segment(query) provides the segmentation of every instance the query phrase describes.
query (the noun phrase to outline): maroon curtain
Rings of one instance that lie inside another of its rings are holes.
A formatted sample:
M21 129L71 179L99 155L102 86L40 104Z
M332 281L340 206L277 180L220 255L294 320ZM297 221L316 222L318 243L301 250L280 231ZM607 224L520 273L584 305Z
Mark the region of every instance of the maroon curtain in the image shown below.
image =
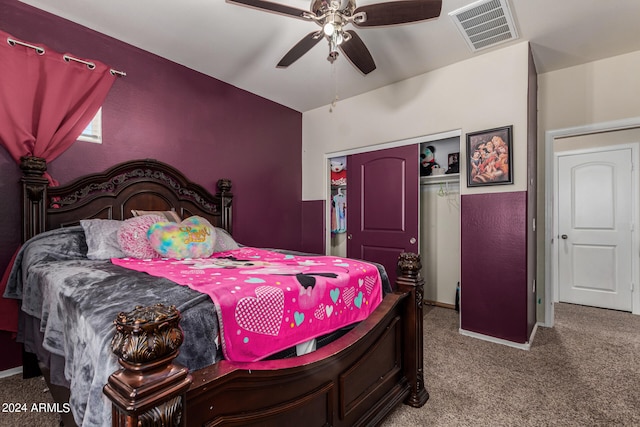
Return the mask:
M108 66L98 61L87 61L96 65L92 68L76 61L65 60L63 55L54 51L43 45L38 45L39 49L9 42L17 39L0 30L0 144L6 148L18 165L22 156L35 156L44 158L48 162L52 161L72 145L98 111L115 79ZM0 281L0 325L0 329L15 332L17 328L17 301L2 298L12 261ZM56 181L46 174L52 185L57 185Z
M41 44L36 45L44 50L44 54L40 54L36 49L18 44L11 45L8 40L18 40L5 32L0 31L0 144L6 148L15 161L19 164L21 156L32 156L43 157L49 162L53 160L73 144L95 115L102 104L115 79L108 66L98 61L90 60L96 66L91 70L87 65L71 60L65 60L64 55L56 52Z

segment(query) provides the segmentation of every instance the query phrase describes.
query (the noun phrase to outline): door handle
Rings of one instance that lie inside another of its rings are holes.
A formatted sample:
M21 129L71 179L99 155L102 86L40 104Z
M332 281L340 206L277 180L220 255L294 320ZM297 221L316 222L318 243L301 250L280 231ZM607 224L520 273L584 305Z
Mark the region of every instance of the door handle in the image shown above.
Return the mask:
M410 240L410 244L415 244L416 242L416 238L414 237L413 236Z
M352 234L348 234L347 237L348 240L351 240L352 238Z
M562 234L561 237L561 238L565 240L569 237L565 234Z

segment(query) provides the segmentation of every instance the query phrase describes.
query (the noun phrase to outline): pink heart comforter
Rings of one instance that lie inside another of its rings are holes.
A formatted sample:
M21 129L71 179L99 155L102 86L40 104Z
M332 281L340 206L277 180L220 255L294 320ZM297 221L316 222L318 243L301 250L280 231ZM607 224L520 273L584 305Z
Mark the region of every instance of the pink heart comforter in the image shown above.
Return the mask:
M326 256L300 256L248 247L216 253L211 258L178 260L172 259L139 260L130 258L112 259L114 264L168 279L209 295L216 305L220 324L223 353L227 360L239 362L256 361L285 349L365 319L382 301L382 288L380 275L376 266L356 260Z

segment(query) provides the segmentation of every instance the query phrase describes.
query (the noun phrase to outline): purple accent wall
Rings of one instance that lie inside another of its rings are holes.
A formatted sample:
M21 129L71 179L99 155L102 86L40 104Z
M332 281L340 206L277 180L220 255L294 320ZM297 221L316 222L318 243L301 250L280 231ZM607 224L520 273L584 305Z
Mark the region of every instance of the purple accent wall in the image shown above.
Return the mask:
M302 208L302 251L312 253L325 254L325 200L312 200L310 201L303 201Z
M217 178L229 178L233 181L234 205L233 235L238 241L248 245L302 249L301 152L302 130L302 113L293 110L99 33L14 0L0 0L0 28L18 38L30 42L44 44L54 50L101 61L127 73L126 77L117 79L103 106L103 144L77 143L49 165L49 173L63 184L87 173L100 171L119 162L139 158L152 158L169 163L185 173L192 180L215 193ZM20 240L19 171L4 148L0 148L0 214L3 220L0 224L0 268L4 268ZM0 358L0 369L5 369Z
M103 144L77 143L50 164L49 173L63 184L83 174L102 170L118 162L136 158L154 158L171 164L186 173L188 177L214 192L217 178L226 177L233 181L233 190L238 196L234 203L234 234L242 243L254 245L275 245L298 248L300 244L301 198L301 160L302 114L298 112L81 26L13 0L0 0L0 27L14 36L32 42L45 44L59 52L68 52L86 58L95 58L126 72L127 76L116 81L103 106Z
M462 195L461 200L461 329L518 343L524 343L528 340L527 249L527 192L503 192L469 195Z

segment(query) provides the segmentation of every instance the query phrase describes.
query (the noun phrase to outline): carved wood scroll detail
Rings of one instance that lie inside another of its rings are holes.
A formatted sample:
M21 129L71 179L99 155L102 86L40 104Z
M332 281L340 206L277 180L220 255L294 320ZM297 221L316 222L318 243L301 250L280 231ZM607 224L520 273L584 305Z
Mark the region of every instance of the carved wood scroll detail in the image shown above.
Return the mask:
M409 292L412 297L408 299L406 307L407 314L404 327L404 333L409 341L405 347L405 374L410 383L411 391L404 403L414 407L422 407L430 397L424 385L423 348L423 305L424 283L421 274L422 267L419 255L414 253L401 253L397 263L400 274L397 280L398 288L402 291Z
M43 199L44 197L44 193L45 187L42 185L36 185L26 184L25 187L26 195L28 199L29 200L38 201Z
M47 171L46 160L43 158L31 156L23 156L19 159L21 160L20 167L23 172L23 176L33 177L31 176L40 177Z
M232 184L231 185L231 180L227 179L219 179L217 183L218 190L222 193L227 193L231 190Z
M129 181L140 178L149 178L163 183L174 190L177 194L186 199L193 200L204 208L212 212L217 212L218 208L215 204L208 203L201 195L194 191L183 186L171 176L163 172L149 169L137 168L120 174L102 183L92 183L82 188L51 203L60 206L72 205L83 199L102 193L117 193L118 189L128 185ZM231 185L229 181L228 188L230 189Z
M160 303L150 307L136 306L134 310L128 313L120 313L114 321L116 332L111 342L113 353L117 355L121 362L127 362L129 368L135 370L140 369L133 364L145 364L176 353L183 341L184 336L179 324L181 316L175 306L165 306Z
M183 412L186 392L192 381L187 368L172 360L178 355L179 348L183 341L183 333L179 324L181 316L176 307L158 304L148 307L138 306L130 312L119 314L114 321L116 332L112 340L112 350L118 357L123 368L111 375L103 391L113 403L113 426L119 427L130 426L182 426L184 422Z
M181 397L176 397L140 415L138 422L138 427L153 427L176 426L181 425L182 414L183 410L183 403Z
M400 271L402 276L418 281L422 281L421 272L422 266L420 256L414 253L401 253L398 262L398 268ZM424 286L416 286L415 291L415 304L420 307L423 305L423 300Z
M22 156L20 165L23 175L21 179L22 187L22 242L25 242L35 235L45 231L45 220L44 208L47 192L48 180L43 176L47 169L46 161L44 158L29 156Z

